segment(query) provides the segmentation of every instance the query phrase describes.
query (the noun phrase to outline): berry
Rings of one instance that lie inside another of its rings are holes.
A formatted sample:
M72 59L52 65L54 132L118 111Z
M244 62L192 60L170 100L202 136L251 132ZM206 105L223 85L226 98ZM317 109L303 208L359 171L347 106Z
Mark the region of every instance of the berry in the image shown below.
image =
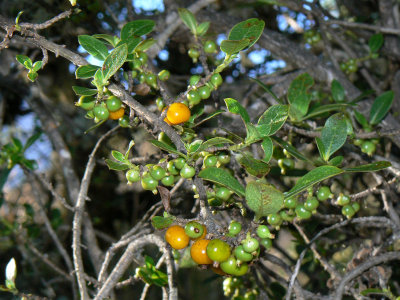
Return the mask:
M95 117L99 120L104 120L108 119L109 115L109 112L104 106L98 105L94 107L93 112Z
M165 169L160 166L156 165L150 170L150 174L155 180L159 180L163 179L166 175L166 173Z
M355 212L358 212L360 209L360 204L357 202L353 202L351 205Z
M151 191L155 190L158 185L158 180L156 180L148 174L144 175L143 175L141 180L141 184L143 188L143 189L147 190L151 190Z
M75 105L80 107L83 109L88 111L93 109L95 105L95 99L91 96L81 96L78 101Z
M211 40L207 40L204 44L204 52L207 53L211 54L216 52L217 48L217 47L214 41Z
M170 246L174 249L180 250L188 246L190 240L188 236L186 235L185 231L182 226L176 225L172 225L174 226L169 227L166 232L165 235L165 239Z
M175 125L187 122L189 119L191 114L189 109L185 104L181 103L173 103L168 107L167 116L167 120L173 125Z
M207 86L206 85L201 87L198 90L199 94L202 100L203 99L208 99L210 97L211 93L211 89Z
M115 120L117 120L123 117L125 112L124 108L122 107L116 111L111 111L110 110L108 119Z
M189 221L185 226L185 232L190 238L195 239L196 239L202 236L204 231L203 225L195 221Z
M218 155L218 160L220 163L220 164L224 165L229 163L230 161L230 156L228 154L222 153Z
M364 154L365 153L370 156L376 151L376 144L371 141L364 141L361 145L361 150Z
M212 239L207 246L207 254L210 259L214 261L220 262L224 262L225 261L229 258L231 254L231 250L229 245L225 242L219 239Z
M239 268L237 265L237 260L233 257L229 257L228 259L220 264L221 270L228 274L236 276L241 276L246 274L248 270L248 266L247 263L242 263Z
M296 206L295 210L296 214L299 219L307 219L311 217L311 212L307 210L304 206L305 205L299 204L301 205Z
M161 179L161 183L165 186L171 186L173 185L175 181L175 177L173 175L169 175Z
M311 197L307 199L304 204L305 209L309 210L311 212L315 210L319 206L319 202L315 197Z
M192 86L196 86L199 82L201 78L201 76L197 75L192 75L189 80L189 85Z
M272 240L268 238L264 238L260 240L260 244L265 248L268 250L269 249L272 247Z
M317 193L317 197L319 201L325 201L330 198L332 194L329 187L325 186L321 186L318 190Z
M284 199L284 205L286 208L293 209L297 206L298 202L297 204L297 199L295 198L288 198Z
M230 236L234 236L240 233L241 229L242 229L242 225L239 222L235 221L231 221L231 222L228 228L228 232Z
M294 212L292 210L288 211L284 210L281 210L280 213L279 213L283 221L292 222L295 216Z
M200 103L201 99L199 92L196 90L192 90L188 92L187 97L188 100L190 105L192 105L192 106Z
M169 161L167 164L167 168L168 172L172 175L178 175L179 173L179 172L175 165L174 166L174 161Z
M165 105L164 101L163 100L161 97L159 97L156 99L156 103L158 110L162 111L164 109Z
M129 117L127 116L123 116L123 117L119 119L119 125L124 128L129 127Z
M183 158L178 158L174 160L174 164L176 168L180 170L185 166L186 162L187 161Z
M189 179L193 177L195 174L195 168L187 164L186 163L180 171L180 176L183 178Z
M214 155L208 155L204 158L203 163L203 164L205 168L212 167L216 166L216 165L218 161L218 157Z
M287 158L282 158L284 159L279 159L278 161L278 165L282 168L289 169L289 170L293 169L295 165L294 160Z
M110 112L114 112L119 110L120 109L122 105L122 101L118 97L114 96L111 96L107 98L106 103L107 108Z
M195 62L196 62L198 57L200 56L200 52L196 49L194 48L190 48L188 51L189 58L190 56L194 61Z
M267 218L268 223L273 226L279 226L282 222L282 220L279 214L269 214Z
M157 85L157 79L156 75L155 75L151 73L150 73L146 75L146 79L145 80L148 85L154 87L154 89Z
M241 242L243 247L243 250L249 253L251 253L255 251L259 248L259 243L257 239L253 238L252 238L248 236L246 239Z
M148 57L146 53L142 52L141 53L140 51L139 56L138 58L142 65L146 64L148 59Z
M159 72L158 75L159 79L162 81L166 81L168 80L170 76L170 72L167 70L163 70Z
M351 204L350 206L349 204L344 206L343 206L342 210L342 214L348 218L351 219L349 218L353 217L356 212L355 211Z
M126 178L131 184L131 182L135 182L139 181L141 177L140 178L140 174L139 170L133 169L131 169L126 172Z
M350 203L350 197L341 193L340 193L338 198L337 200L337 204L341 206L344 206Z
M240 245L236 247L234 251L234 254L237 259L238 260L242 262L248 262L252 260L253 259L253 255L250 253L244 250L243 246L241 245Z
M221 200L224 201L228 201L230 198L232 194L232 192L228 189L224 187L221 187L216 190L216 198Z
M193 260L195 262L198 264L211 264L214 262L207 256L207 252L206 250L210 240L204 239L202 239L197 241L191 246L190 253Z
M210 81L214 87L215 86L217 89L223 82L222 76L218 73L216 73L211 76Z
M270 238L271 238L272 235L271 234L269 228L265 225L259 225L256 232L259 238L260 237L261 239Z

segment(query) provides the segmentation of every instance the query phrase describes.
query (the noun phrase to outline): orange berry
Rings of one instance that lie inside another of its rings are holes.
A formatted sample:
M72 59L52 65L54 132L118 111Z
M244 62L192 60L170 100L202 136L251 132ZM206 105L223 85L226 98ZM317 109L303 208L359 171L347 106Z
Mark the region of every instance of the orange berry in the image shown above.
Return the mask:
M124 116L124 108L122 107L116 111L112 112L110 110L109 115L109 117L108 118L112 120L117 120Z
M210 241L211 240L201 239L202 240L197 240L191 247L190 253L193 260L194 261L198 264L212 264L213 262L207 255L206 250L207 246Z
M175 125L183 123L188 121L191 115L191 113L189 109L185 104L181 103L173 103L168 107L167 116L167 120L173 125Z
M165 240L169 243L172 248L177 249L177 250L182 249L188 246L190 240L188 236L186 234L184 228L178 225L174 225L170 227L166 230L165 236Z

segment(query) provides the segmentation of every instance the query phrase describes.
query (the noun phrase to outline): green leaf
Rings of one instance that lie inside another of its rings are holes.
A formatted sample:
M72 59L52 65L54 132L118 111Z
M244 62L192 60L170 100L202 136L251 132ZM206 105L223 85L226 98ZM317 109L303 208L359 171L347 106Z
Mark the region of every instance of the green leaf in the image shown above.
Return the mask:
M382 46L384 42L384 37L382 33L378 33L371 36L368 42L369 48L371 53L376 53Z
M300 160L306 161L311 163L314 164L311 160L302 154L294 147L285 141L275 136L272 137L272 139L276 142L283 148L287 150L291 155Z
M324 180L337 175L344 173L344 171L334 166L321 166L312 170L298 180L295 186L288 192L284 193L285 199L292 197L298 194L317 183Z
M222 51L228 55L232 55L237 53L249 46L250 40L248 39L243 39L239 40L223 40L221 43L220 47L221 51Z
M98 90L100 90L107 84L107 80L104 79L103 73L102 69L98 69L95 74L93 78L94 78L92 82L90 82L96 86Z
M367 97L375 93L375 91L373 90L368 90L364 91L358 96L348 103L352 105L363 100Z
M326 122L324 127L321 132L321 138L317 140L318 145L322 158L326 161L328 161L331 155L341 148L344 144L347 138L347 123L344 114L338 113L328 118ZM324 145L322 146L320 150L320 145Z
M154 25L155 27L155 22L152 20L146 19L142 19L144 20L137 20L126 23L121 30L121 40L126 40L133 36L139 37L147 34L153 31Z
M22 142L18 139L13 137L12 140L13 145L14 145L17 152L22 152L23 148Z
M205 122L222 113L226 111L222 110L216 110L205 118L200 121L192 126L193 127L195 127ZM203 110L204 112L204 109Z
M343 156L337 156L335 157L328 161L330 162L327 162L331 165L335 166L339 166L342 162L344 158Z
M345 99L345 91L341 84L335 79L334 79L331 84L331 91L333 99L337 102L343 102Z
M96 72L100 67L93 65L84 65L79 67L78 67L75 73L77 79L85 79L93 77Z
M308 119L313 118L322 114L333 111L341 111L346 108L350 106L350 104L344 103L339 103L337 104L325 104L320 106L314 107L311 108L307 114L307 115L300 119L300 121L302 121Z
M234 26L231 30L228 37L229 40L238 40L249 39L249 43L248 46L250 47L255 44L260 37L264 29L265 23L264 21L254 18L244 21L239 23Z
M141 42L143 40L139 37L131 37L124 40L122 40L115 46L117 47L123 44L125 44L127 45L128 53L133 53L134 51Z
M210 22L204 22L200 24L197 27L196 32L197 30L197 34L198 36L202 36L208 31L210 24Z
M202 140L196 140L194 141L187 146L187 149L189 153L195 153L199 151L200 147L203 142Z
M264 156L263 161L267 162L267 163L271 160L273 152L273 143L270 137L265 137L262 142L261 145L264 151Z
M242 118L245 123L249 123L250 122L250 118L245 108L236 100L232 98L225 98L224 100L226 104L228 111L235 114L239 114Z
M137 52L143 51L143 52L150 48L152 45L156 43L156 40L152 38L148 39L147 39L141 42L135 49L135 51L139 51Z
M292 81L288 91L288 100L290 104L289 113L290 117L296 120L300 120L303 116L307 114L311 98L307 90L314 84L314 80L309 74L305 73L300 75Z
M370 124L375 125L379 123L385 116L388 112L391 106L393 101L394 95L393 91L387 91L382 94L376 98L372 105L370 112Z
M151 223L154 228L160 230L167 228L175 221L175 217L171 216L165 217L159 216L155 216L151 219Z
M257 142L262 139L262 137L258 129L254 124L250 123L246 123L246 130L247 136L246 134L245 144L249 145L253 143Z
M269 136L274 134L282 127L286 120L288 116L288 105L283 105L277 104L279 105L274 105L268 108L258 120L258 127L257 127L259 131L262 136Z
M37 72L38 71L42 68L43 64L43 61L36 61L33 65L32 70L33 72Z
M78 36L78 41L81 46L90 54L94 57L99 60L104 61L108 55L108 50L104 43L100 41L94 37L87 35L82 35Z
M151 143L155 146L161 149L170 153L176 154L183 157L184 158L186 158L186 156L182 153L178 151L173 147L163 142L156 140L150 140L150 144Z
M266 175L269 171L270 169L269 164L261 160L256 159L244 152L241 153L236 155L235 158L237 162L245 168L248 173L254 176L258 177L262 177Z
M32 62L30 58L24 55L16 55L16 60L28 69L32 69Z
M387 161L379 161L373 163L359 166L347 168L342 169L346 172L372 172L381 170L387 168L391 166L391 163Z
M207 150L208 149L216 145L227 144L232 144L234 143L230 140L226 138L220 137L214 137L202 143L198 150L197 149L196 153Z
M22 150L24 151L34 144L39 137L40 137L42 133L43 132L39 130L39 131L34 134L33 135L29 137Z
M85 96L91 96L97 94L97 89L91 89L84 87L76 86L72 86L72 88L74 91L76 95Z
M111 153L112 155L117 161L125 163L126 162L126 158L125 158L124 154L121 153L121 152L114 150L113 149Z
M126 164L118 162L108 159L105 160L105 161L110 170L123 171L129 169L130 167Z
M102 70L104 81L106 81L118 71L124 63L126 59L128 52L127 46L128 45L124 44L114 49L107 57L104 62Z
M368 121L367 120L365 116L361 113L356 110L354 110L354 114L355 118L360 125L362 125L362 126L364 129L369 127Z
M37 79L38 75L38 73L36 72L31 71L29 72L28 72L27 76L29 80L33 82Z
M264 216L268 216L269 214L276 213L281 209L283 205L284 197L283 193L270 184L263 183L258 181L253 181L248 183L246 187L246 192L245 196L246 198L246 202L250 209L255 212L257 219Z
M178 11L180 17L185 25L190 29L194 36L195 35L197 34L197 22L193 13L188 10L184 8L179 8Z
M111 46L115 48L118 43L121 40L116 36L105 34L96 34L92 36L98 39L102 39L108 42Z
M278 98L274 92L272 92L272 90L266 85L261 81L259 79L250 77L250 79L254 80L258 85L259 85L268 93L280 104L283 104L282 100Z
M198 175L199 177L204 179L224 186L230 189L234 192L239 196L244 197L245 195L245 191L244 187L240 184L238 180L233 177L229 172L223 169L218 168L214 167L208 167L210 168L203 169Z
M384 290L377 288L369 288L367 289L366 289L360 292L360 294L364 296L368 296L368 294L374 294L383 295L387 295L387 294Z
M202 115L204 112L204 102L200 102L199 104L194 106L191 110L191 115L188 122L191 123L193 123L195 119Z

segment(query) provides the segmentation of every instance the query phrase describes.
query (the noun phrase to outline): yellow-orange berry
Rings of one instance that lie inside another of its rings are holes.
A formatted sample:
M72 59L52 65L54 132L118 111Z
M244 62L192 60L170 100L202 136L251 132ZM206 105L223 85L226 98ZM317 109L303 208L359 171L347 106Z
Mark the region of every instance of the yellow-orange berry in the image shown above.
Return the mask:
M170 227L166 230L165 236L165 240L169 243L172 248L177 249L177 250L182 249L188 246L190 240L186 233L185 232L184 228L178 225L174 225Z
M116 111L112 112L111 110L109 113L109 119L113 120L117 120L124 116L124 108L122 107Z
M173 103L168 107L167 114L167 120L173 125L175 125L183 123L188 121L191 115L191 113L189 109L185 104L181 103Z
M201 240L196 241L191 247L190 253L193 260L195 262L198 264L212 264L213 262L207 255L206 250L207 246L210 241L210 240L205 239L201 239Z

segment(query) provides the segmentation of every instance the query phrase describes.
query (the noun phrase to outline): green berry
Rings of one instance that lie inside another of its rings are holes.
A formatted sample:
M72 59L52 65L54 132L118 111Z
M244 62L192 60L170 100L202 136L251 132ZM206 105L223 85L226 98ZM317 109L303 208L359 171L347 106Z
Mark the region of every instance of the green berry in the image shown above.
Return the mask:
M131 169L126 172L126 178L128 181L129 182L135 182L139 181L141 177L140 178L140 174L139 170L135 169Z
M243 246L241 245L240 245L236 247L234 251L234 254L237 259L238 260L242 262L248 262L252 260L253 259L253 255L250 253L244 250Z
M280 213L279 213L283 221L292 222L295 216L295 214L291 211L281 210Z
M201 87L198 90L199 94L202 100L203 99L207 99L209 98L211 94L211 89L207 86L205 85Z
M266 238L271 238L272 235L271 234L269 228L265 225L259 225L256 232L258 236L259 237L263 239Z
M229 155L225 153L222 153L218 155L218 160L222 166L223 165L228 164L230 161L230 155Z
M159 72L158 75L159 79L162 81L167 81L170 77L170 72L167 70L163 70Z
M210 81L214 87L215 86L217 89L223 82L222 76L218 73L216 73L211 76Z
M218 157L214 155L208 155L204 158L203 163L204 167L207 168L211 167L215 167L218 161Z
M167 168L168 172L172 175L178 175L179 173L179 172L175 165L174 166L174 161L169 161L167 164Z
M186 163L180 171L180 176L183 178L189 179L193 177L195 174L195 168L187 164Z
M204 52L210 54L215 53L217 49L217 47L214 41L210 40L207 40L204 44Z
M101 120L105 120L108 119L109 115L109 112L106 107L99 105L98 105L93 108L93 112L95 117L96 118L101 121Z
M192 86L196 86L199 82L201 78L201 76L199 75L192 75L189 80L189 85Z
M221 199L223 201L228 201L230 198L232 194L232 191L224 187L221 187L216 190L216 198Z
M183 168L186 163L186 160L183 158L181 157L176 159L175 158L174 163L175 167L180 170Z
M353 142L353 144L357 146L361 146L361 144L365 141L361 139L354 139Z
M159 96L156 100L156 104L159 111L162 111L165 106L165 104L162 98L160 97Z
M307 199L304 204L305 209L309 210L311 212L315 210L316 210L319 205L319 201L315 198L317 197L311 197Z
M148 57L146 53L142 52L140 52L139 55L138 59L139 59L142 65L145 65L147 63Z
M266 250L270 249L272 246L272 240L268 238L265 238L260 240L260 244L265 248L266 248Z
M201 99L199 92L196 90L192 90L188 92L187 97L188 100L190 105L196 105L200 103Z
M119 119L119 125L124 128L129 127L129 117L125 115L123 117Z
M114 112L120 109L122 105L122 101L118 97L114 96L111 96L107 98L106 103L107 109L112 112Z
M161 179L161 183L165 186L171 186L173 185L175 181L175 177L172 175L168 175Z
M246 274L248 270L248 266L247 263L242 263L239 268L237 265L238 262L233 256L231 257L230 257L225 261L220 264L221 269L226 273L230 275L238 276L242 276Z
M329 187L325 186L321 186L318 190L317 193L317 197L319 201L325 201L330 198L332 194Z
M267 221L270 225L275 226L279 226L282 222L282 220L279 214L273 213L275 214L269 214L267 218Z
M156 180L148 174L147 174L142 177L141 184L143 188L143 189L147 190L151 190L151 191L157 188L158 184L158 180Z
M230 236L234 236L240 233L241 229L242 229L242 225L239 222L235 221L231 221L231 222L228 228L228 232Z
M353 207L351 206L353 205L347 205L343 206L342 210L342 214L348 218L349 218L353 217L356 212L355 211Z
M229 245L225 242L219 239L212 239L208 244L206 250L206 252L208 256L211 260L219 262L223 262L227 260L230 256L231 254L231 250Z
M160 166L156 165L150 171L150 175L156 180L160 180L166 176L166 170Z
M191 221L187 223L184 228L185 232L190 238L195 239L196 239L202 236L204 231L204 229L203 225L195 221Z
M307 210L304 206L305 205L299 204L301 205L296 206L295 210L296 214L299 219L307 219L311 217L311 212Z
M94 97L90 96L81 96L78 101L75 105L80 107L83 109L88 111L93 109L95 105L95 101Z
M370 156L376 151L376 147L375 143L374 143L370 141L364 141L361 145L361 150L364 154L365 153Z
M195 61L197 61L197 59L200 55L200 54L199 50L198 50L194 48L190 48L188 51L188 53L189 57L190 57Z
M340 193L338 198L337 199L337 204L341 206L344 206L350 203L350 197L341 193Z
M284 206L289 209L294 209L297 205L298 203L296 198L288 198L284 199Z
M360 204L358 202L354 202L352 203L351 204L351 205L353 208L356 214L360 209Z
M145 78L146 83L150 86L155 87L157 86L157 79L156 75L155 75L151 73L150 73L146 75L146 80Z

